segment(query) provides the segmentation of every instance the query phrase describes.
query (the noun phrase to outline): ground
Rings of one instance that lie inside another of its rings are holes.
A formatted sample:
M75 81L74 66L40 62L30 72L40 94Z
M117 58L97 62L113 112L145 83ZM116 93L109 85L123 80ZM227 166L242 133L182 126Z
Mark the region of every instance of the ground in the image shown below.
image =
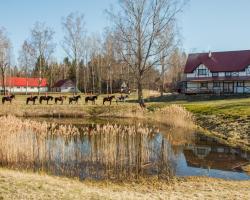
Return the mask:
M164 181L158 181L152 180L145 182L142 181L139 183L132 182L128 183L114 183L106 181L99 181L95 182L86 180L81 182L77 180L71 179L31 173L14 171L0 168L0 199L12 200L29 199L43 200L50 199L95 199L134 199L132 200L141 199L172 199L210 199L214 200L219 199L233 199L246 200L250 199L250 181L227 181L218 179L206 178L184 178L168 183Z
M102 101L103 95L99 96L97 103L99 105L84 104L83 97L78 105L68 105L68 101L63 105L46 104L28 105L25 104L25 96L17 96L11 106L8 102L4 105L0 104L0 115L12 114L17 116L36 117L84 117L88 116L93 117L135 117L142 118L151 116L155 117L158 112L172 104L178 104L184 107L194 115L196 123L204 133L219 138L224 142L233 146L239 146L247 150L250 150L250 100L247 96L235 97L208 97L198 96L188 97L180 95L167 95L164 97L158 97L154 92L153 95L148 93L145 100L147 107L145 110L141 109L136 101L136 94L131 95L129 102L103 106ZM171 184L161 181L150 181L139 183L116 183L99 181L95 182L91 181L87 181L79 182L78 180L27 173L18 172L0 168L0 200L3 199L250 199L250 181L228 181L217 179L193 177L174 180ZM245 169L249 172L249 164Z
M115 117L121 118L125 117L132 118L130 117L144 118L150 116L154 117L155 112L171 104L178 104L184 107L194 115L197 125L202 128L202 132L215 137L220 138L221 141L232 146L239 146L247 150L250 150L250 98L247 96L213 96L199 95L195 96L173 95L166 95L160 98L158 92L146 91L145 95L146 109L142 110L136 101L136 93L133 93L128 100L128 103L117 103L113 102L111 106L107 104L102 106L102 100L105 95L100 95L97 101L97 105L92 105L90 101L87 106L84 102L84 94L78 104L69 105L67 99L63 106L59 104L55 105L53 101L46 105L45 101L42 105L37 102L37 105L26 105L25 100L26 96L16 96L16 97L11 106L8 102L4 105L0 104L0 115L12 114L17 116L34 117L97 117ZM59 96L59 94L51 94L54 96ZM121 94L116 94L117 96Z

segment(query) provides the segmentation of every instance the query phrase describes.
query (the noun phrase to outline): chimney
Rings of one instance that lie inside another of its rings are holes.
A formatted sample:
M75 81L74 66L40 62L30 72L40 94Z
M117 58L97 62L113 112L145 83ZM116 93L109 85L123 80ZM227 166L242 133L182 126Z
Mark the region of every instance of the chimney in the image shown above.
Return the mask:
M209 51L208 56L210 58L212 58L212 53L213 52Z

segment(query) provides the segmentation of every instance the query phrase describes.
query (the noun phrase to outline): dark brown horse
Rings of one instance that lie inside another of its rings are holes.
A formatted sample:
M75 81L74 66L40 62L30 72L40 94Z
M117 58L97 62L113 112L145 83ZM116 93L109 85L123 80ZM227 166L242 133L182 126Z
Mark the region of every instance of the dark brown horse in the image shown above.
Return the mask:
M39 102L41 105L43 100L48 102L46 103L49 104L47 103L51 100L52 102L53 98L52 96L41 96L40 95Z
M26 102L26 104L29 104L29 101L33 102L33 105L35 105L35 102L37 98L38 100L38 96L32 96L34 97L30 96L32 97L27 97Z
M4 105L5 101L10 101L8 102L12 103L12 99L15 99L15 95L13 94L9 96L6 96L2 97L2 102Z
M79 95L77 96L69 97L69 104L72 104L73 100L75 103L78 103L78 100L82 97Z
M113 94L112 96L104 97L103 100L103 106L107 100L108 101L110 102L110 106L112 101L115 97Z
M94 96L89 96L85 97L85 104L89 103L88 102L88 101L92 101L92 104L95 104L96 99L97 101L98 96L96 95Z
M59 97L55 97L55 104L57 104L57 101L60 101L62 105L65 99L66 100L67 97L65 96L61 96Z

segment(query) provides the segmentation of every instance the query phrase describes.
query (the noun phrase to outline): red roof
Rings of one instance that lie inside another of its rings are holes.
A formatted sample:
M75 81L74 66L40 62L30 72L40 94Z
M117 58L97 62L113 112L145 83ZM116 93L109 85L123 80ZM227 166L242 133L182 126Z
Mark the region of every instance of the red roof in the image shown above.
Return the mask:
M28 86L29 87L38 87L39 85L39 78L32 78L16 77L7 77L6 80L6 86L10 86L11 88L11 86L24 87ZM43 78L41 80L40 87L46 87L47 85L47 79ZM2 85L2 81L0 81L0 85Z
M242 71L248 66L250 65L250 50L244 50L242 51L238 51L218 52L211 52L211 56L210 58L209 53L201 53L189 54L188 58L186 63L184 72L187 73L192 73L198 66L202 64L206 66L211 72L225 72Z

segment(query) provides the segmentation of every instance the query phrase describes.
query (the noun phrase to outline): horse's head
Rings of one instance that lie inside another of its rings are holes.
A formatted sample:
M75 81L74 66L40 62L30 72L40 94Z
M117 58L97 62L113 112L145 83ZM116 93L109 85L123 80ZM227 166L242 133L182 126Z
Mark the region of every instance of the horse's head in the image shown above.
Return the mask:
M48 97L50 98L48 99L53 100L53 97L51 96Z
M10 97L14 99L15 99L15 95L13 93Z

